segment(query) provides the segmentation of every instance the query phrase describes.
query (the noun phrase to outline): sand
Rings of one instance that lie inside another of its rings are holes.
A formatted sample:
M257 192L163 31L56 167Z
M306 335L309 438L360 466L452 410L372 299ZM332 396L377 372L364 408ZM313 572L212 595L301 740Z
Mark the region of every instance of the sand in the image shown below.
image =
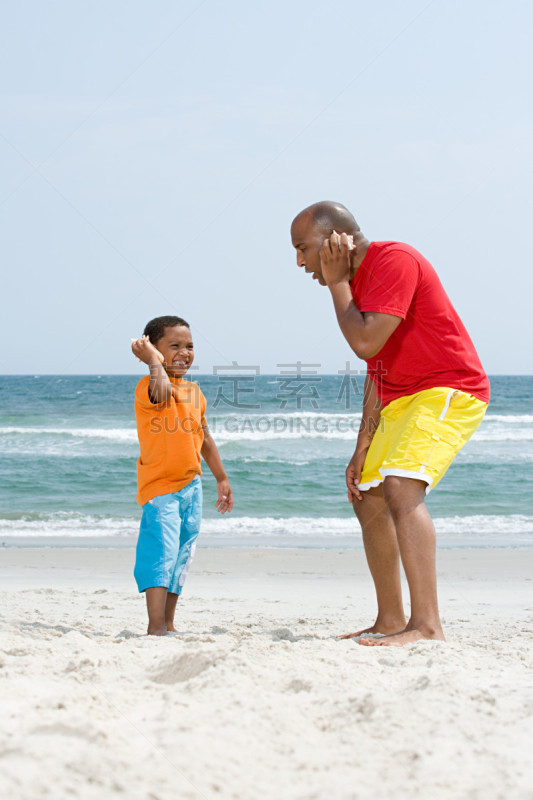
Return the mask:
M415 798L437 800L533 798L530 749L533 731L531 551L441 551L438 560L441 607L448 643L421 642L402 648L367 648L334 638L372 620L374 597L362 551L200 549L178 610L179 637L146 638L144 600L136 594L131 574L133 550L7 548L1 549L2 629L0 644L0 796L13 800L84 798L143 800L234 798L244 800L350 800Z

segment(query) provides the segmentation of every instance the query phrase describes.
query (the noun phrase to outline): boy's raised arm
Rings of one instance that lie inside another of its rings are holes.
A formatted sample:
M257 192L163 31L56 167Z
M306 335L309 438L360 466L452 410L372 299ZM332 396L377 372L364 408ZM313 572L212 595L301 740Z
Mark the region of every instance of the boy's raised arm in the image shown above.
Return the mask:
M217 487L218 499L215 506L220 513L230 512L233 507L233 494L215 442L207 427L204 427L204 441L201 450L201 455L207 464L217 482Z
M163 356L154 346L147 337L142 337L136 340L132 340L132 351L137 358L148 365L150 371L149 396L152 403L157 404L168 401L172 395L172 385L164 368L163 363Z

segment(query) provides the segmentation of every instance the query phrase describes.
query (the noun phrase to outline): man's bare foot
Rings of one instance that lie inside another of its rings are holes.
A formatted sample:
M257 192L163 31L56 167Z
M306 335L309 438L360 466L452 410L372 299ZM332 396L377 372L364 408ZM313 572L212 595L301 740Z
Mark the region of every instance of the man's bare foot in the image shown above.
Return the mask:
M167 628L165 627L153 627L149 626L147 632L148 635L161 636L165 636L167 633Z
M173 623L167 623L166 630L167 628L167 632L169 632L178 633L179 631L175 628Z
M400 647L406 644L422 640L435 640L446 641L442 630L431 630L423 631L417 628L407 629L407 628L400 632L388 635L378 638L361 638L358 643L364 646L393 646Z
M391 620L386 622L378 620L371 627L352 633L341 635L336 638L341 639L350 639L359 637L366 633L373 634L379 634L386 635L395 633L404 629L406 624L405 618L401 619Z

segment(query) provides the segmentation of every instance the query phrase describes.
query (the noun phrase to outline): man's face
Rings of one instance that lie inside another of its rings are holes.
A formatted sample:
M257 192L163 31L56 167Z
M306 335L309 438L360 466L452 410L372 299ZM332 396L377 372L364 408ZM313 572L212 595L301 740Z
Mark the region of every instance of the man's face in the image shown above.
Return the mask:
M314 280L316 280L323 286L327 285L322 275L320 258L319 253L323 246L324 238L323 234L317 229L310 217L303 216L295 219L291 228L291 233L292 243L296 250L297 254L297 265L304 268L306 273L312 274Z
M191 333L188 327L178 325L173 327L166 327L163 337L157 341L154 346L161 352L164 358L164 366L167 374L176 377L180 377L184 375L191 366L194 360L194 348Z

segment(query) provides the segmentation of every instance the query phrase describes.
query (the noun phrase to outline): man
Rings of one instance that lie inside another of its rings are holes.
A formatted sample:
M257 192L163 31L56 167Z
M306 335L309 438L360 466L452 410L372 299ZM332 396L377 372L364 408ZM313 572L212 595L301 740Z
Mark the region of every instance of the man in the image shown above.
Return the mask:
M444 639L437 603L434 526L424 501L426 493L438 483L456 455L480 424L489 402L490 385L471 340L429 262L411 246L395 242L371 242L365 238L351 213L340 203L319 202L301 211L291 225L292 243L297 252L297 264L330 290L340 329L356 355L367 362L362 420L356 448L346 471L348 497L361 524L365 551L377 595L377 618L372 626L342 638L359 637L361 645L401 645L421 639ZM411 615L406 624L401 593L400 558L404 569L410 591Z

